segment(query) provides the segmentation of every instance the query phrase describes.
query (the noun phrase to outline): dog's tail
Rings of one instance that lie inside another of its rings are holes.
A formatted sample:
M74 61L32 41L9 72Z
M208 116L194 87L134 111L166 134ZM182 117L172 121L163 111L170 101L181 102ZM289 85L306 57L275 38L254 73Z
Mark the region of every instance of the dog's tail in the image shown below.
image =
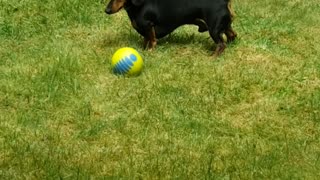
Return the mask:
M232 7L232 2L231 1L233 0L228 0L228 8L231 18L232 22L233 21L235 17L235 13Z

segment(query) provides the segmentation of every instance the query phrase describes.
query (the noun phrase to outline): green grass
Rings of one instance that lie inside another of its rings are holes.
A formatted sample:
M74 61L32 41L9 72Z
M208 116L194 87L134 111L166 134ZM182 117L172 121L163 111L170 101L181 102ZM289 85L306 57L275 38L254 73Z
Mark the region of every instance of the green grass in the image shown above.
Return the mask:
M207 33L199 34L196 27L186 26L180 28L168 37L160 40L156 50L152 52L142 50L142 39L133 29L124 10L112 16L104 15L105 2L80 0L25 0L0 0L0 179L147 179L317 179L320 175L320 39L319 34L320 6L318 0L301 1L253 0L234 0L234 6L237 16L233 26L239 35L237 41L228 47L223 55L216 60L209 56L215 47ZM136 48L144 57L146 67L140 76L133 78L117 77L110 72L110 59L115 50L125 46Z

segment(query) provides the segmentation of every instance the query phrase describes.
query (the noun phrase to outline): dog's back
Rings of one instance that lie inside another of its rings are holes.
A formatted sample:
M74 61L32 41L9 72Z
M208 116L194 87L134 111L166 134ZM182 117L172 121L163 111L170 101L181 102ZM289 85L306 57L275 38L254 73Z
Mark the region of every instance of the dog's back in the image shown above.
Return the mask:
M232 17L231 13L228 9L229 0L146 0L144 6L140 13L144 14L144 18L149 19L155 24L156 33L158 38L160 38L170 33L179 26L187 24L194 24L195 19L202 19L206 21L217 19L221 16L224 15Z

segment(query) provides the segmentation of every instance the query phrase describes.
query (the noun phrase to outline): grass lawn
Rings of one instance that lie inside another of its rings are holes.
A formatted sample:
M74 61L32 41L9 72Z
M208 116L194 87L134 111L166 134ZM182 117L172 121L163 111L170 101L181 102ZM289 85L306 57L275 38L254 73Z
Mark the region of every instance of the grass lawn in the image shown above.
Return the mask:
M0 179L200 179L318 179L320 175L320 7L319 0L267 0L234 0L233 5L237 15L233 25L239 36L238 40L229 46L221 57L214 59L210 56L214 49L214 45L207 32L199 34L195 26L183 26L167 37L160 40L155 51L151 52L142 50L143 39L132 28L124 10L109 17L104 12L106 1L70 0L0 0ZM126 46L133 47L141 53L145 61L145 69L140 76L132 78L119 77L111 74L110 58L117 49Z

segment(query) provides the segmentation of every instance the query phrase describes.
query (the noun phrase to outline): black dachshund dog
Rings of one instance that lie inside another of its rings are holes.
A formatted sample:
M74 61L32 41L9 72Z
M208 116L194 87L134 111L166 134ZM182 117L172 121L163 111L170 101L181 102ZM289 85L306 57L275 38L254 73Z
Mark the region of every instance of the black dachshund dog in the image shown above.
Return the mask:
M107 14L112 14L117 12L123 8L126 10L132 24L136 31L144 37L144 47L147 48L154 49L157 43L157 38L161 38L169 34L180 26L187 24L193 24L199 27L199 32L209 31L211 37L217 45L217 46L213 54L216 56L220 55L226 47L223 37L224 33L227 38L227 42L233 42L238 34L233 30L231 26L234 15L231 6L231 0L111 0L105 10Z

